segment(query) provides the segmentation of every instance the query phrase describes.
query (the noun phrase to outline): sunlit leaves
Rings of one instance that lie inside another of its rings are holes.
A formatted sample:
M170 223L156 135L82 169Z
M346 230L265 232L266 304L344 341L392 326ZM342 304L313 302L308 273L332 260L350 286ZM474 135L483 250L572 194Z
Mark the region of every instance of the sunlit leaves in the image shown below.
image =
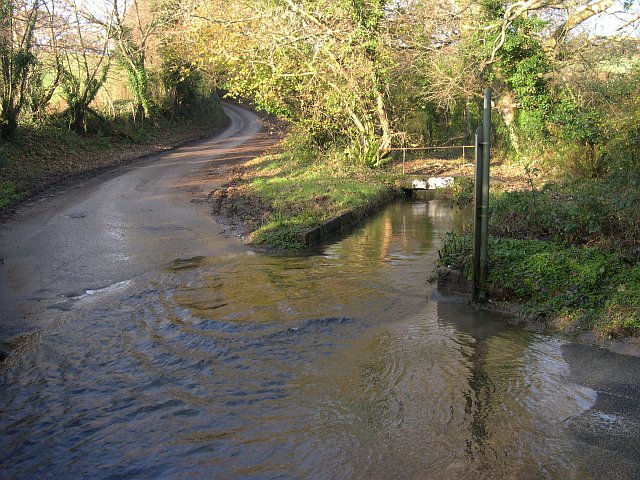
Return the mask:
M193 40L198 46L194 53L205 66L218 74L224 88L232 95L254 99L259 106L269 111L282 113L308 128L310 136L320 139L348 138L368 144L378 135L389 134L384 112L377 107L378 97L384 95L387 58L382 51L382 30L380 25L383 15L384 1L346 0L335 1L319 0L283 0L277 2L261 1L248 4L238 1L226 2L224 9L215 2L204 2L198 5L199 15L208 20L196 21Z

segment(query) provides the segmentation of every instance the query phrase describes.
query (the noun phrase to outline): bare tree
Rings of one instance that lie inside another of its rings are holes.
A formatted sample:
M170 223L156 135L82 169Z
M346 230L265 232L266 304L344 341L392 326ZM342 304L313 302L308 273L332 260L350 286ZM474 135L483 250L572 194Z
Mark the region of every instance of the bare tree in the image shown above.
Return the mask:
M90 10L85 9L85 15L91 22L110 30L115 46L116 56L127 74L128 87L133 99L135 110L143 118L150 115L151 101L149 91L149 75L147 65L147 60L152 44L158 35L173 24L178 10L170 8L168 2L149 0L105 0L104 9L108 14L101 17Z
M452 2L445 0L416 0L407 3L406 17L413 26L406 34L403 43L410 51L415 63L421 67L416 76L424 78L423 93L425 98L445 110L463 103L468 127L471 110L483 88L490 87L494 90L498 112L501 116L512 145L518 151L522 142L514 126L518 118L521 100L505 78L505 72L511 68L520 68L514 63L524 59L511 58L515 42L525 42L524 37L530 46L517 55L536 54L530 47L537 44L553 72L562 71L565 63L574 56L576 32L588 20L604 14L614 6L616 0L591 0L587 2L572 0L525 0L488 3L475 0ZM534 21L539 21L540 28L530 28ZM545 71L530 74L544 76ZM470 127L467 135L473 134Z
M17 0L0 0L0 107L0 135L4 138L9 138L13 136L17 128L20 114L27 101L30 71L35 63L33 48L34 33L42 5L40 0L36 0L32 3L24 2Z
M31 79L28 83L27 89L28 93L28 104L31 116L34 121L43 121L46 115L46 110L61 82L63 72L58 42L59 38L59 32L65 31L65 21L56 14L56 1L43 2L42 13L37 24L37 30L33 50L36 57L36 61L31 70Z
M104 24L96 25L87 21L83 14L82 6L75 0L66 0L65 11L68 21L68 30L63 32L61 46L61 56L63 68L62 86L65 99L68 105L67 110L70 128L79 133L86 133L86 116L91 110L90 106L106 80L110 62L108 53L115 15L113 11L108 12Z
M386 52L385 0L363 2L356 0L343 2L296 0L247 2L233 1L206 1L196 5L188 25L193 43L191 58L214 71L224 78L232 94L253 98L261 105L294 118L319 140L340 137L353 139L357 155L367 157L371 163L378 163L390 144L392 129L387 110L388 86L387 69L391 59Z

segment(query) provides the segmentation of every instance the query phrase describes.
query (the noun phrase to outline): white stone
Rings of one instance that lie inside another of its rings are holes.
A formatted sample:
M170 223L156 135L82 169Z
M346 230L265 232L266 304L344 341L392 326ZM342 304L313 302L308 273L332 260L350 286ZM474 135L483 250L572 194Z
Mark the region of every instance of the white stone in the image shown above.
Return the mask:
M426 180L413 179L412 184L412 188L419 190L433 190L447 187L453 185L454 181L454 177L431 177Z
M441 188L445 188L454 184L454 177L432 177L427 180L428 188L430 190L438 189Z
M426 190L427 188L427 182L420 180L414 179L412 182L412 187L415 189L422 190Z

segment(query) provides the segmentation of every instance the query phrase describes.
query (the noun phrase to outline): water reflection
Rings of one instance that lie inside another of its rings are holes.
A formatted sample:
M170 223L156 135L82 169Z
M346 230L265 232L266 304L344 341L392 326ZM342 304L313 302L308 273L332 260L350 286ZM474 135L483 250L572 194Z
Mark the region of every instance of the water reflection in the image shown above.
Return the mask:
M597 395L592 389L574 385L566 381L570 369L560 353L560 343L556 340L507 326L501 319L487 313L475 312L468 307L439 303L438 308L439 321L454 324L461 343L465 346L463 353L469 365L466 411L469 423L466 454L481 471L491 472L493 478L515 477L524 478L531 475L532 468L526 464L534 459L539 476L583 478L580 461L570 454L563 457L559 452L571 452L573 447L566 436L566 421L591 408ZM543 442L539 437L542 432L546 432Z
M296 257L249 254L222 258L199 257L168 262L166 269L132 281L125 291L105 291L81 298L70 312L61 312L56 328L42 335L35 347L13 355L3 364L0 404L2 472L4 477L273 478L578 478L581 473L564 421L585 411L594 401L594 392L569 382L557 341L507 325L503 320L464 306L428 301L430 287L424 282L435 264L437 240L456 220L444 202L396 203L344 239L327 246L320 254Z

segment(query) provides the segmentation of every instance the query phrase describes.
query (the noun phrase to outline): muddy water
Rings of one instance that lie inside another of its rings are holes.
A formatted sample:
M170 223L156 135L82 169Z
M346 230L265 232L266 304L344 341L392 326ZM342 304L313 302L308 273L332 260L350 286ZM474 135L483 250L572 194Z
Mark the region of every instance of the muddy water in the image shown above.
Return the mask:
M280 256L249 253L221 258L176 259L164 268L99 291L89 291L73 300L72 309L60 312L52 329L20 338L1 368L0 415L0 477L13 478L590 478L586 457L592 454L576 438L574 419L584 418L596 402L597 391L572 381L560 340L507 325L505 319L460 305L429 300L433 288L425 282L434 267L438 241L457 219L445 203L431 200L396 203L343 239L307 256Z

